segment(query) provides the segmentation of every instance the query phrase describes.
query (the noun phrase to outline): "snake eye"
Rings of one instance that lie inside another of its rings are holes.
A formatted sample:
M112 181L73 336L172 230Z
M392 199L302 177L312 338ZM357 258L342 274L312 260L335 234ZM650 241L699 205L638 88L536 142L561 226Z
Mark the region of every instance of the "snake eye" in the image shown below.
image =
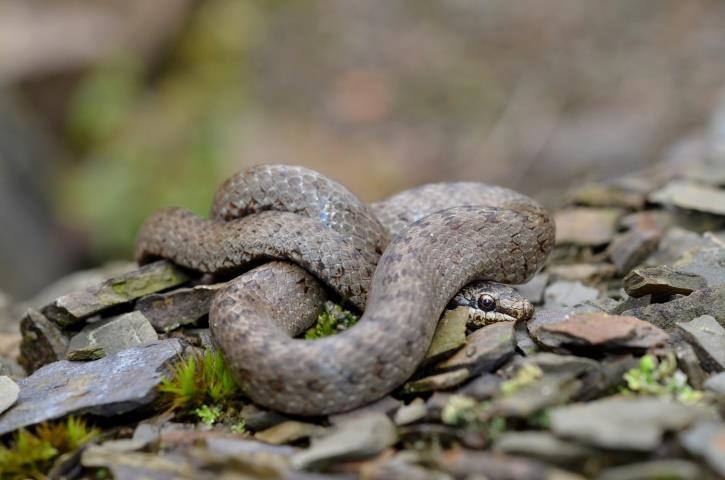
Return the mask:
M493 311L496 307L496 301L491 295L485 294L479 297L478 301L478 305L480 309L486 312Z

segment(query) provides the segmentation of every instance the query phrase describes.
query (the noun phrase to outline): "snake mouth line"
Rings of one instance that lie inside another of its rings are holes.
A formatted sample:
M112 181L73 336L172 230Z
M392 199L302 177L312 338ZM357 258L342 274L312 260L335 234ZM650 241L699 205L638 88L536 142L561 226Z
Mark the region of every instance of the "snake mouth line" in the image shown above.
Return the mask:
M509 321L517 321L516 317L500 312L493 311L491 312L485 312L472 307L468 307L468 326L471 328L479 328L494 323Z

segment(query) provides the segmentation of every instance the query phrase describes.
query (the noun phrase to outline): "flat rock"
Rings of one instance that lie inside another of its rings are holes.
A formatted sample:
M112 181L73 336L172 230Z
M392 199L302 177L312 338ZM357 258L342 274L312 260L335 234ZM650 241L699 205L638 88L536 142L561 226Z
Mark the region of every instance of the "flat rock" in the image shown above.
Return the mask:
M713 375L706 380L703 385L706 389L711 391L725 398L725 372L720 372L720 373Z
M697 390L702 390L707 376L699 359L695 349L692 345L683 339L681 334L673 334L671 337L671 342L677 361L679 368L686 374L689 384Z
M115 480L127 480L144 479L155 480L188 479L195 478L195 472L188 460L179 455L170 455L154 453L136 452L120 452L102 445L89 445L81 454L81 465L88 468L107 468Z
M719 372L725 370L725 328L716 321L714 317L708 315L704 315L694 319L689 322L683 322L677 323L677 327L683 334L686 339L693 345L705 368L712 371Z
M656 250L662 235L662 231L658 229L634 229L615 237L608 247L607 252L618 273L625 274L641 263L651 254Z
M390 415L398 409L403 403L402 401L395 398L390 395L387 395L381 399L354 410L349 411L328 416L329 422L333 425L338 425L356 420L360 418L368 416L375 413L380 413Z
M493 450L508 454L519 455L536 458L545 462L560 465L572 464L583 460L595 454L592 448L561 439L548 432L540 431L511 431L503 434L496 438L493 446Z
M453 478L470 479L480 478L504 480L524 479L549 480L584 480L584 477L558 469L537 460L516 456L458 448L447 450L438 461L439 468L451 474Z
M438 324L431 344L425 358L424 363L431 363L451 355L466 343L466 327L468 320L468 309L465 307L459 307L452 310L446 310Z
M514 321L494 323L483 327L470 334L466 339L465 346L447 360L436 365L437 370L453 370L465 368L474 376L486 371L492 372L511 358L515 353L514 334Z
M421 398L415 398L410 404L401 406L395 413L393 420L396 425L407 425L423 419L427 416L428 410L425 401Z
M570 200L579 205L594 207L616 207L635 210L639 210L643 208L647 197L643 191L628 188L623 185L596 183L591 183L578 188L571 196Z
M703 469L698 465L692 462L681 459L660 459L634 463L605 469L597 476L597 480L651 480L662 479L685 480L699 480L707 477L704 477Z
M575 439L589 445L620 450L652 451L660 446L664 432L681 430L699 421L710 420L718 415L711 408L700 405L688 405L668 400L650 397L611 397L582 404L569 405L553 408L550 413L551 430L559 436Z
M725 215L725 191L709 186L687 181L678 180L674 180L661 189L651 193L648 197L649 201L660 204L719 215Z
M7 376L16 381L26 377L27 376L25 370L16 361L11 358L0 357L0 375Z
M269 444L278 445L288 444L302 439L306 439L314 435L318 435L326 429L316 424L290 420L278 424L255 434L255 438Z
M709 241L699 234L679 227L674 227L667 230L660 241L657 250L646 259L645 264L650 265L660 265L665 264L670 265L680 259L685 252L691 249L707 245Z
M455 392L457 395L461 395L473 398L479 401L484 401L498 395L503 378L497 375L491 374L483 374L473 379Z
M7 376L0 376L0 415L4 412L16 402L20 391L19 387L12 379Z
M189 280L189 276L184 271L167 261L161 260L144 266L137 270L123 274L105 281L96 286L62 296L42 309L43 314L63 327L77 324L89 317L99 313L111 307L127 303L149 294L156 293L182 284Z
M403 386L403 392L407 394L419 393L452 388L464 382L470 378L472 373L467 369L463 368L429 376L416 380L408 382Z
M537 273L529 282L518 285L513 285L513 288L526 298L533 304L539 304L543 303L543 297L544 291L550 280L550 275L547 273Z
M158 335L147 319L141 312L134 311L128 313L94 322L87 325L77 334L71 338L67 352L67 357L72 358L75 352L92 349L100 351L100 357L112 354L127 348L146 345L158 341Z
M686 274L691 274L696 275L704 279L707 287L714 287L725 285L725 245L713 239L710 239L711 245L686 251L683 256L672 266L677 270Z
M103 416L113 416L129 412L149 405L156 397L158 384L166 373L165 365L178 358L183 348L177 339L167 339L147 346L130 348L92 362L72 362L63 360L47 365L19 382L20 392L17 404L0 417L0 435L27 426L73 414L89 414Z
M537 332L536 340L543 346L556 350L563 349L587 350L587 352L632 350L644 350L663 345L668 338L668 334L659 328L649 323L630 316L620 316L603 313L581 313L570 315L568 319L559 322L543 325Z
M397 442L398 438L395 426L386 415L377 413L366 416L337 426L327 435L318 439L313 439L311 447L292 456L291 463L294 468L303 470L320 468L332 462L338 461L362 459L372 457Z
M622 210L610 208L571 208L557 211L553 217L557 228L556 239L556 244L572 244L586 246L601 246L610 242L616 231L618 221L622 214Z
M650 266L640 267L633 270L623 278L623 286L628 295L638 298L647 295L651 295L656 298L661 298L676 294L688 295L694 291L707 287L706 282L704 278L696 274L677 271L667 266L663 265L661 266Z
M69 341L68 337L55 323L50 321L41 313L33 309L28 309L21 321L20 329L22 334L19 362L28 372L32 372L46 364L65 358L65 354Z
M576 263L578 264L556 265L548 266L546 271L558 279L576 282L597 282L610 279L614 277L616 273L616 268L612 265L608 263Z
M679 435L680 443L692 454L704 458L710 468L720 476L725 477L725 423L721 422L701 422Z
M547 287L544 294L545 304L548 308L555 307L563 307L572 306L596 299L599 295L599 291L595 288L589 287L580 282L576 282L560 280L552 283Z
M686 322L703 315L712 315L721 325L725 324L725 285L696 291L685 297L680 298L661 304L654 304L629 310L623 312L624 315L630 315L649 322L665 330L674 328L677 322Z
M189 288L182 288L168 292L148 295L140 299L134 307L144 315L158 332L165 333L185 325L193 324L208 313L211 299L215 292L227 284L222 283L213 285L201 285Z

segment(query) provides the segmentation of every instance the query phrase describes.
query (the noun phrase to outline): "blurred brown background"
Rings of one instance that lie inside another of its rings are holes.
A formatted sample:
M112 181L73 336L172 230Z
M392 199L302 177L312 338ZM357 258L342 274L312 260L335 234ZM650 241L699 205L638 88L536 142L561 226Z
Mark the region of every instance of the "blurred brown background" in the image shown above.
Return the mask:
M660 157L669 143L703 125L725 82L725 3L720 1L632 0L551 0L532 2L497 0L204 0L0 0L0 288L21 299L63 273L114 258L129 258L138 224L157 207L176 204L205 214L214 189L225 176L245 166L265 162L301 164L323 171L368 201L426 181L453 179L481 180L506 185L551 201L567 187L591 178L608 178L641 168Z

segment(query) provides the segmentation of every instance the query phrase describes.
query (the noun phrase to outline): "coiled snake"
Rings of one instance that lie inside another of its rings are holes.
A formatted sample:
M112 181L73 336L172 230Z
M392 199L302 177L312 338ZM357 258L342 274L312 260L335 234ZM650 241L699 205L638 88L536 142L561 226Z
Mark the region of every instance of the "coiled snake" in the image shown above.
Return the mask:
M318 415L349 410L384 396L407 380L420 364L430 344L438 320L449 301L470 282L482 280L513 284L525 282L541 267L554 243L554 224L544 208L530 198L507 189L470 182L432 184L410 190L373 205L364 204L342 186L305 167L255 166L228 179L215 195L209 221L179 208L162 209L146 221L137 239L136 258L141 264L160 257L205 273L228 275L249 271L231 281L212 301L209 317L212 334L237 382L251 399L262 405L291 414ZM318 313L326 290L320 283L364 313L357 325L337 335L312 341L293 338L308 326ZM519 314L531 314L521 303L509 302ZM456 297L471 300L463 291Z

